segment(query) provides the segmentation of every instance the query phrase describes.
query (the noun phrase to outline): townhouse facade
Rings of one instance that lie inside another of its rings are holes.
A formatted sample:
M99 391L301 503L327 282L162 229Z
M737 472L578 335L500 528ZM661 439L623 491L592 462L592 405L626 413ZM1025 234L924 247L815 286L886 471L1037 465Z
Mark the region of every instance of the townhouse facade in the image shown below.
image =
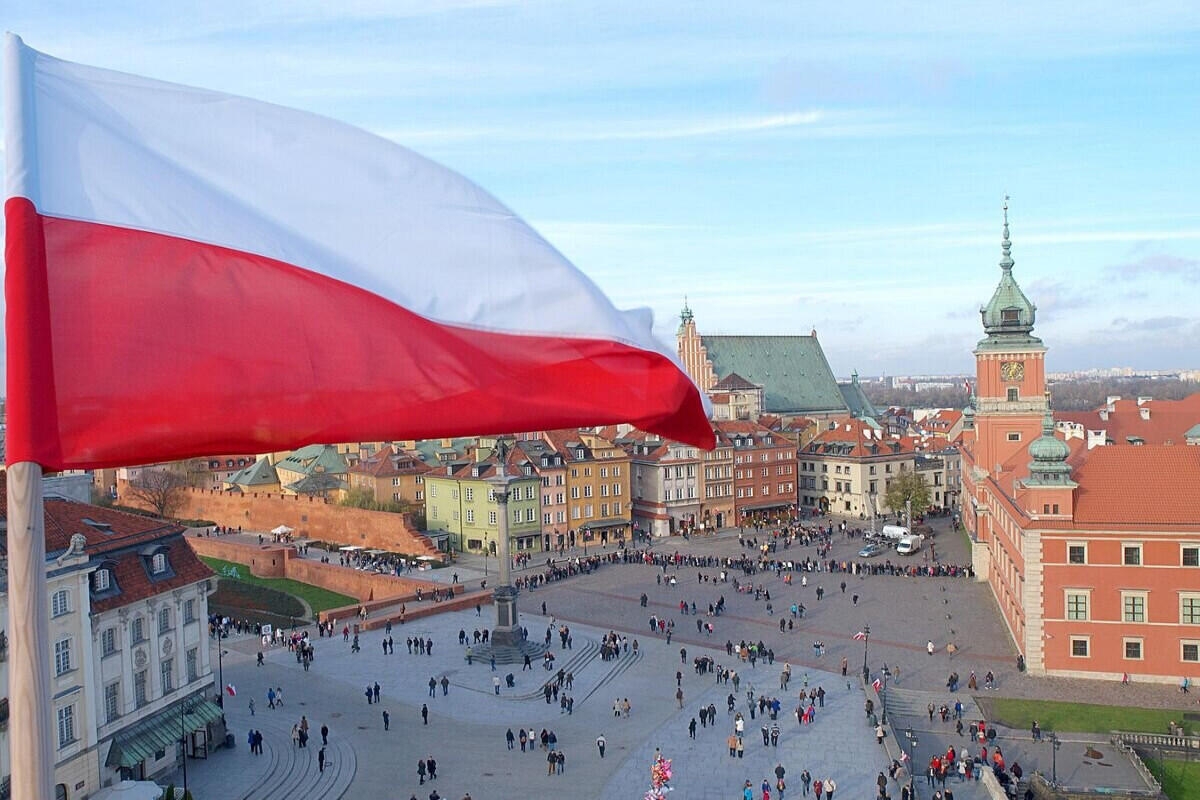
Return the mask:
M776 516L794 512L797 500L797 456L795 444L756 422L740 420L714 421L714 426L730 443L733 453L734 520L729 524L742 524L757 516Z
M365 452L347 471L350 489L366 493L377 503L399 504L415 511L423 510L425 502L424 476L433 469L416 454L408 452L394 445L388 444L373 452Z
M630 456L610 438L586 431L567 429L540 432L542 439L557 453L562 454L566 476L568 534L573 530L578 540L604 543L626 540L632 532L631 465Z
M638 432L633 433L625 443L631 459L632 481L632 508L633 520L637 530L653 537L662 537L695 530L703 521L703 477L701 451L693 446L665 440L655 435Z
M182 528L161 521L58 498L44 499L50 632L49 660L54 701L51 710L56 757L56 798L84 797L123 779L151 779L174 770L182 757L203 757L224 738L223 712L213 696L206 606L211 574L184 542ZM8 593L5 579L0 598L0 685L7 686ZM10 737L20 733L7 727L7 712L0 733L0 792L8 789Z
M448 533L451 550L494 555L499 549L498 507L491 482L498 474L498 462L493 454L485 450L480 452L481 461L458 461L434 470L424 476L426 491L426 526L431 531ZM506 475L510 476L510 496L507 506L509 515L508 522L509 552L514 553L538 550L542 544L540 506L541 482L530 464L522 464L516 471L506 464Z

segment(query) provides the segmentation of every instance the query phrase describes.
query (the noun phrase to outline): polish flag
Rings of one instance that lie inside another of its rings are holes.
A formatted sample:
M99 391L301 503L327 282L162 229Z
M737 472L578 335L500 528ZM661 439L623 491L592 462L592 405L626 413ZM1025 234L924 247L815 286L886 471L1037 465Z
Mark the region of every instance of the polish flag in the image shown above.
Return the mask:
M648 311L618 311L595 284L507 207L461 176L383 138L325 118L260 102L66 62L41 54L10 34L5 42L8 464L31 460L53 470L135 464L224 452L268 452L317 443L431 438L622 423L710 449L714 440L703 397L669 348L652 334Z
M235 686L232 684L226 684L225 690L231 697L236 696L237 692Z
M881 687L882 685L880 680L881 679L877 678L872 681L872 686L874 690L877 694L881 691Z
M867 633L860 631L853 635L853 640L865 640L867 637Z
M965 379L964 382L964 387L967 393L970 394L971 392L971 385L969 381L970 380Z

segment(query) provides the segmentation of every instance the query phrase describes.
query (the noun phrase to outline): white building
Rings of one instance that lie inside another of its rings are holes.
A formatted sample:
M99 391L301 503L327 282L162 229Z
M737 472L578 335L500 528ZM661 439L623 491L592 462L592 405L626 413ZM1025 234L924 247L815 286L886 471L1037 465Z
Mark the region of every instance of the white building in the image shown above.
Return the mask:
M182 528L162 521L59 498L44 499L50 635L47 657L51 670L53 740L56 748L56 800L83 798L123 778L152 779L177 767L184 739L188 755L203 756L225 735L222 711L212 699L213 676L209 661L207 603L211 573L184 542ZM7 798L11 773L7 696L0 703L0 795ZM6 574L0 577L0 685L8 687L8 588ZM8 526L5 512L0 523Z

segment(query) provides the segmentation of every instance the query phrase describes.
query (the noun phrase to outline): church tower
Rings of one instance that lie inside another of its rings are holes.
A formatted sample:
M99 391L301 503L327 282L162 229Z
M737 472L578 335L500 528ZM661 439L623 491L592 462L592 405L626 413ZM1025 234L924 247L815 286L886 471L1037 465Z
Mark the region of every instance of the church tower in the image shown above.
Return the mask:
M702 392L709 392L717 382L717 377L710 359L696 327L694 317L685 297L683 309L680 314L680 324L677 330L677 354L686 371Z
M1045 393L1045 344L1032 333L1037 309L1023 293L1012 274L1013 263L1005 198L1000 281L990 301L980 309L985 335L974 350L976 361L976 379L974 403L975 463L977 470L997 475L1000 466L1019 453L1023 455L1032 442L1042 433L1042 420L1049 412L1049 402Z

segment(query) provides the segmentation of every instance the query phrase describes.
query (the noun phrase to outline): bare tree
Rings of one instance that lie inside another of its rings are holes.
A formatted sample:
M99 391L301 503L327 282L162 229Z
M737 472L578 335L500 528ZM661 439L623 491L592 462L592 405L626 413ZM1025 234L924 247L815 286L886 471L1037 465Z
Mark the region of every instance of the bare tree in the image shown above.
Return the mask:
M161 517L168 518L174 516L184 502L186 489L190 484L187 476L179 472L161 468L148 468L140 470L136 478L128 484L129 496L140 503L150 507Z

